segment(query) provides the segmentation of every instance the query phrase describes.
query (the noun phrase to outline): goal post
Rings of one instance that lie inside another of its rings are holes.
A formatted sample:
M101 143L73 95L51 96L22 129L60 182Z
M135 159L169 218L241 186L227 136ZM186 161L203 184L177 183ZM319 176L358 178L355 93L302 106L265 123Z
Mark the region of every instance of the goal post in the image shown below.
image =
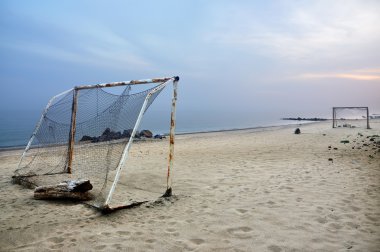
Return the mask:
M138 131L145 113L159 94L169 83L173 84L169 132L169 142L166 177L166 191L162 192L164 196L171 196L172 189L171 174L173 167L177 89L179 77L160 78L77 86L50 99L20 159L13 181L32 187L50 184L57 184L68 179L89 179L93 185L93 199L89 204L104 210L111 210L126 207L127 203L121 203L111 204L116 189L119 185L119 180L124 171L131 147L135 139L140 137ZM117 87L121 87L125 90L118 95L104 91ZM152 84L155 86L146 88L143 84ZM119 200L123 195L118 195Z
M340 127L356 127L360 125L365 127L370 130L369 118L370 120L369 112L369 108L367 107L333 107L332 110L332 126L333 128Z
M133 142L133 138L134 137L132 137L125 147L122 156L116 169L116 175L113 183L103 207L103 208L107 209L111 207L109 205L111 200L111 199L117 184L124 164L128 157L128 153L131 146ZM140 125L143 114L147 107L148 102L152 95L157 92L161 90L167 85L168 81L165 81L165 82L161 84L148 93L141 108L136 122L132 132L131 135L134 136L136 132ZM174 93L176 93L176 84L180 78L176 77L173 82L174 84ZM175 145L173 140L173 144L170 141L170 150L172 150L172 145ZM171 124L171 129L175 130L174 129L175 124ZM175 103L173 103L173 107L175 107ZM170 152L170 156L174 153ZM169 178L169 171L168 173L167 172ZM168 172L170 167L169 165ZM171 159L170 157L169 160Z

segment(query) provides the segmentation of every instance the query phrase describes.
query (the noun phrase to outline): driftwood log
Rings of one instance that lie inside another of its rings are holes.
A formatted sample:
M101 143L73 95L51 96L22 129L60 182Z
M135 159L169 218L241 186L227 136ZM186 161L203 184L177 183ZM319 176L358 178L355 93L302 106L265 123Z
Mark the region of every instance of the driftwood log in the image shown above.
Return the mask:
M87 200L91 199L91 195L88 191L92 189L93 187L89 180L80 179L78 180L72 180L64 181L56 185L40 186L36 188L35 187L34 196L35 199L63 199L63 198L79 200Z

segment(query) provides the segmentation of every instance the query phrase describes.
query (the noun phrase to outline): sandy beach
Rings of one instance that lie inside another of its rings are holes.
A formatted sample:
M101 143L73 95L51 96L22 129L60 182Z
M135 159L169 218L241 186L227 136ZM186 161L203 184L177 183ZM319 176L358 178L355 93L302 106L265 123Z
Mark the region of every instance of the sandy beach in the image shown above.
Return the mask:
M380 142L380 136L380 121L372 120L371 129L355 128L331 128L331 122L320 122L300 126L301 134L297 135L293 133L296 126L288 126L181 135L176 137L173 183L173 192L175 196L168 200L147 203L134 208L122 210L106 215L80 202L33 200L33 191L11 183L11 177L18 163L22 150L0 151L0 251L214 251L380 251ZM146 156L149 160L145 165L147 177L156 160L162 159L160 151L149 151ZM340 143L346 139L350 143Z

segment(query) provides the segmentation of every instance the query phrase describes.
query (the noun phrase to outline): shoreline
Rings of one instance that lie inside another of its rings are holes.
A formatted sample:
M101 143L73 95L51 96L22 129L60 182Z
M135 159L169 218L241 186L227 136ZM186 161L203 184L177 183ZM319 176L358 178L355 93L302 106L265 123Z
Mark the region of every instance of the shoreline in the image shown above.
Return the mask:
M198 131L188 132L176 132L175 135L187 135L200 134L215 133L228 132L237 131L252 130L263 131L267 129L272 129L274 130L278 128L286 128L292 126L299 125L297 126L304 125L309 125L315 123L320 123L324 121L303 121L299 123L292 123L275 125L261 126L248 127L238 128L225 129L211 130ZM24 150L26 146L26 143L25 145L19 146L0 146L0 152L12 151L19 150ZM165 135L166 137L170 134L166 133Z
M226 129L216 130L200 131L192 132L176 133L176 135L187 135L198 134L217 133L225 132L238 131L253 130L257 130L258 132L263 131L267 129L272 130L280 129L289 128L292 126L309 125L317 123L321 123L323 121L311 121L309 122L298 123L288 124L274 125L262 126L250 127L238 128Z

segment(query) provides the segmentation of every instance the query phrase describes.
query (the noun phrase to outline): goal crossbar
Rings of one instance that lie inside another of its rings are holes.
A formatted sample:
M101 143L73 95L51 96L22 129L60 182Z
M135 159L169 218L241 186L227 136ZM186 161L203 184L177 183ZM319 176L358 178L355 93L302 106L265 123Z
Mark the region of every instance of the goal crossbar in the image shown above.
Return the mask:
M166 82L172 80L179 80L179 77L177 76L173 77L157 78L150 79L136 80L118 82L104 83L92 85L83 85L77 86L73 89L79 90L83 89L102 88L113 87L130 85L147 84L157 83L161 83Z

